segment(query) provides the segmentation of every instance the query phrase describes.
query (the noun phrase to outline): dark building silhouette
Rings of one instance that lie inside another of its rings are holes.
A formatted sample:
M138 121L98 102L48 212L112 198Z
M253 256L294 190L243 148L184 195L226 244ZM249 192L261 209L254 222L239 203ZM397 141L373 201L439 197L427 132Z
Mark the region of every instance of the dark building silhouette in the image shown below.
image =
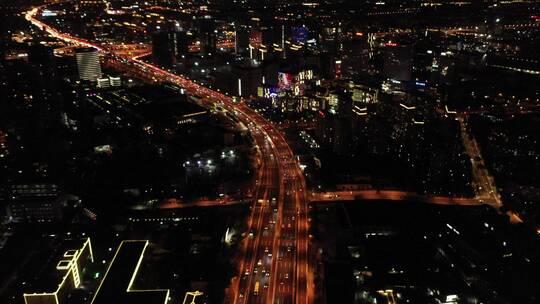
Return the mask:
M189 39L187 33L184 31L177 31L175 32L176 38L176 57L179 58L183 55L186 55L189 51Z
M204 53L209 54L214 54L216 50L216 27L214 19L210 16L204 16L198 20L199 39L201 44L201 49Z
M169 67L176 63L177 45L177 32L160 31L152 34L152 55L154 62L160 66Z

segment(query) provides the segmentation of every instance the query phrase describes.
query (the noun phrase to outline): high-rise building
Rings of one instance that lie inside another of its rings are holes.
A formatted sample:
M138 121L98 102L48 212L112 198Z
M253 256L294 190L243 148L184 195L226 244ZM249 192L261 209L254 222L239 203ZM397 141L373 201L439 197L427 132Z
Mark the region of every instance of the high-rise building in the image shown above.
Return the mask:
M99 58L98 50L94 48L80 48L75 51L76 60L80 79L82 80L95 82L102 75L100 63Z
M152 36L152 53L153 61L160 66L165 67L169 67L176 63L176 56L178 52L177 36L177 32L161 31L157 31Z
M54 55L53 48L39 44L28 46L28 62L32 67L34 71L32 80L36 84L33 86L36 90L35 94L40 97L46 99L58 99L59 94L57 88L59 84L59 77L57 59Z
M176 57L179 58L183 55L186 55L189 51L189 39L186 31L175 31L176 39Z
M237 53L241 53L247 50L249 46L249 33L248 29L244 28L240 28L236 30L235 35L235 52Z
M258 92L258 88L262 85L263 73L262 67L254 61L250 60L246 60L230 65L228 65L217 70L215 74L216 84L218 88L232 95L244 97L247 96L256 96Z
M381 73L384 77L398 80L403 81L409 81L412 79L413 63L413 47L410 45L398 45L397 43L389 42L386 47L383 48L381 52L383 60L383 64L382 68Z
M216 46L217 38L215 20L210 16L208 15L198 19L198 23L199 37L201 45L202 51L208 54L214 54L216 50Z
M280 42L280 41L275 40L276 38L274 34L275 31L273 27L266 27L266 26L261 28L261 42L263 45L272 46L273 43Z

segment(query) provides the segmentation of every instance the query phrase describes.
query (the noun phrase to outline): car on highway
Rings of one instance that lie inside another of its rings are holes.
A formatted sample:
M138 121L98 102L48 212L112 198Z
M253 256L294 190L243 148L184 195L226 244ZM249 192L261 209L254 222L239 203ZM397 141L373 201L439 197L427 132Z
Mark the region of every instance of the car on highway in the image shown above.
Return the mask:
M255 282L254 290L253 294L256 295L260 294L259 293L260 282L258 281Z

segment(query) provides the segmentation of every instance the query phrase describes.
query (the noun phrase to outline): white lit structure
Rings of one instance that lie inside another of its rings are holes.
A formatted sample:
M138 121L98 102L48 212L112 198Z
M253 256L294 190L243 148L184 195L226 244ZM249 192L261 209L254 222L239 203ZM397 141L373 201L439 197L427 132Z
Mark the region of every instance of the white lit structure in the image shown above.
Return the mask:
M110 76L109 79L110 81L110 85L113 87L117 87L121 86L121 78L119 77L114 77Z
M76 50L75 55L80 79L83 80L95 82L100 78L102 74L101 69L99 58L98 50L94 48L81 48Z
M98 78L97 81L97 87L100 88L106 88L110 87L110 83L109 78Z

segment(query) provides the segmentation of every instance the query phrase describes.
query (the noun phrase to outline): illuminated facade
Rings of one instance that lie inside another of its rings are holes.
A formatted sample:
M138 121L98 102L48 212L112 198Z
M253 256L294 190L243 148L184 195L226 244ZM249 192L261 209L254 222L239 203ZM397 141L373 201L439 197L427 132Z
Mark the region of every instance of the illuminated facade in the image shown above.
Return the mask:
M81 80L96 82L102 75L101 68L99 58L98 50L94 48L81 48L76 50L75 54L79 75Z
M51 292L31 293L24 293L23 296L26 304L58 304L67 303L68 296L74 289L79 287L81 282L81 275L82 271L89 261L93 263L94 260L90 238L88 238L83 244L80 249L69 250L64 253L62 258L57 264L56 269L64 274L56 290Z
M356 103L361 104L374 104L379 102L379 94L378 89L362 85L356 84L352 86L352 100L356 105Z

